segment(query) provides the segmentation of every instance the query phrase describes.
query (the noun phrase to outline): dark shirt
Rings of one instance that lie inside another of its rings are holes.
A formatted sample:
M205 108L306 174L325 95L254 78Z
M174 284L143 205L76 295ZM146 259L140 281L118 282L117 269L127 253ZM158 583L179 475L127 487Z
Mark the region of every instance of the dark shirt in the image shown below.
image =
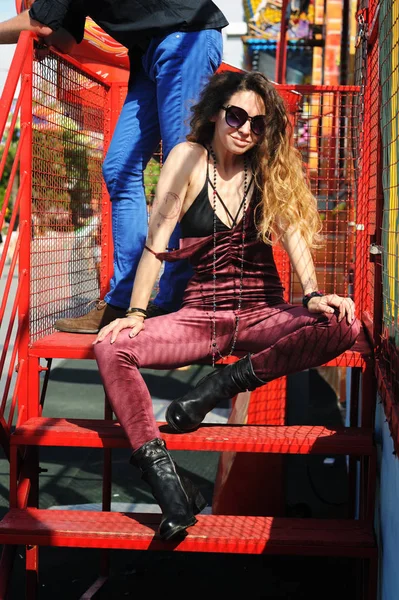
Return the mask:
M82 41L84 34L84 29L86 16L90 16L104 31L121 44L130 50L138 50L144 51L153 37L163 36L175 31L197 31L205 29L220 29L229 24L223 14L211 0L56 0L35 0L29 12L31 18L36 20L56 31L61 27L65 28L75 39L77 43Z

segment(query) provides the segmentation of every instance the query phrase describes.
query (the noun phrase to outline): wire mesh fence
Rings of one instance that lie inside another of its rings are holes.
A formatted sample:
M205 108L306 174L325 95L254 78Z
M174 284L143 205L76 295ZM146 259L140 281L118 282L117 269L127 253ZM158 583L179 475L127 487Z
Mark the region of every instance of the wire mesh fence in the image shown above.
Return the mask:
M34 62L33 95L32 227L31 278L31 339L51 332L54 321L60 316L77 316L85 310L88 304L99 296L99 271L101 264L101 207L103 191L102 166L105 151L104 134L107 106L107 85L94 79L57 55L49 53L45 58ZM301 98L295 120L295 142L303 157L305 168L323 220L326 244L314 254L320 289L345 295L352 295L355 239L354 167L353 152L354 125L353 110L357 88L336 88L296 86ZM162 153L160 147L149 163L144 176L149 211L162 162ZM290 301L299 302L302 294L299 283L293 274L289 292ZM279 262L282 278L286 281L289 270L289 262L280 255ZM122 105L125 90L121 89L119 110Z
M83 314L100 295L101 281L101 270L104 266L104 199L107 195L102 175L102 165L106 150L106 132L109 127L109 86L56 54L50 51L44 56L33 61L32 110L32 210L30 338L34 340L52 332L55 320L62 316L74 317ZM144 183L149 211L152 203L162 161L161 144L145 169ZM121 111L126 93L126 86L121 85L114 110ZM105 206L110 202L106 197Z
M382 163L382 173L383 203L381 236L382 252L382 340L381 355L387 379L386 383L391 389L391 394L395 403L399 405L399 210L398 187L399 159L399 115L398 111L399 93L398 81L399 73L398 55L399 51L399 0L382 0L380 7L380 37L379 41L380 61L381 109Z
M104 150L104 116L106 103L107 87L50 51L43 59L33 61L32 100L32 181L31 298L30 325L31 340L51 331L55 319L69 310L82 310L85 305L99 295L99 267L101 260L101 233L102 165Z
M318 209L323 223L324 245L313 253L319 288L328 293L334 292L343 296L353 295L353 283L356 233L354 185L354 163L353 140L355 136L354 113L355 102L359 91L357 87L298 86L294 87L302 96L297 116L294 137L296 147L301 151L305 171L313 193L317 199ZM300 302L303 292L298 280L293 273L291 284L291 301L295 303Z

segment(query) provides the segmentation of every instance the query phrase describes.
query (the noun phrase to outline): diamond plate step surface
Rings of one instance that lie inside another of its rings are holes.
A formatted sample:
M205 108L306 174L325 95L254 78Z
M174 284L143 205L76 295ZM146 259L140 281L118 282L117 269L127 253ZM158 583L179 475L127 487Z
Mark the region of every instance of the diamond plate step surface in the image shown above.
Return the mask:
M339 430L332 430L322 426L288 426L205 424L195 431L185 434L173 434L165 423L159 423L161 434L170 450L234 451L239 452L252 452L294 454L334 454L371 455L374 449L372 431L358 428L343 428ZM117 422L100 420L53 418L39 418L30 419L17 428L11 437L11 445L62 446L109 448L129 448L124 432Z
M89 548L137 549L256 554L292 554L357 557L372 557L376 551L374 534L370 526L360 521L340 520L301 519L210 515L198 515L198 524L188 529L188 536L182 541L163 542L156 533L160 519L160 514L111 513L84 511L69 511L30 509L25 510L11 509L0 523L0 543L11 544L24 544Z

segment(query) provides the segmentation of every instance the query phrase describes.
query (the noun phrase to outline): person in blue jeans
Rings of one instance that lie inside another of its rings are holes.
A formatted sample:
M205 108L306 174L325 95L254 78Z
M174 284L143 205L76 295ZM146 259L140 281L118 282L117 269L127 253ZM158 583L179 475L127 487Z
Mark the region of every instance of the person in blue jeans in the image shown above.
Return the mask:
M94 309L78 318L60 319L54 324L57 330L74 333L96 333L104 326L116 318L124 316L128 308L136 270L142 253L147 233L147 209L143 183L143 172L161 139L165 160L173 147L184 140L189 130L190 107L197 102L201 91L221 63L223 44L221 31L228 23L224 15L211 0L122 0L111 2L104 0L35 0L30 9L0 24L0 43L15 43L21 31L30 30L65 52L71 44L82 42L86 16L90 16L102 29L129 50L130 72L128 91L103 167L103 174L112 203L112 220L114 251L114 271L109 290L104 299L98 300ZM179 310L185 288L192 271L187 261L167 264L159 282L159 292L148 308L148 317ZM178 225L170 238L169 248L178 248L180 234Z

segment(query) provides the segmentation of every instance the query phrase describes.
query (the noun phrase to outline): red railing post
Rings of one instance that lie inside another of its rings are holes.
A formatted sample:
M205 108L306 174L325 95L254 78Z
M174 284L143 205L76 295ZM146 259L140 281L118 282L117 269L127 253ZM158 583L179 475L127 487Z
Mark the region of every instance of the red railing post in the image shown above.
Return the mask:
M286 74L287 52L287 28L288 30L287 14L288 0L282 0L281 16L280 29L280 34L276 50L276 56L275 79L276 83L284 84L286 81Z
M113 252L112 229L112 207L105 182L103 180L102 188L101 227L102 253L100 280L100 297L103 298L109 288L109 283L113 273ZM120 113L122 92L126 90L126 82L113 82L107 92L105 113L104 116L104 159L108 150L115 127Z
M38 415L38 405L39 391L37 383L37 375L32 379L31 369L28 360L28 348L30 336L29 311L30 303L30 289L31 241L31 211L32 189L32 86L33 64L33 37L30 36L29 42L24 63L22 69L22 79L25 85L25 91L21 106L21 126L25 131L25 141L21 152L20 165L21 180L24 179L24 187L21 191L20 217L19 222L20 230L23 223L25 224L20 247L19 260L19 276L23 281L18 308L18 319L21 332L18 348L18 362L26 361L28 367L21 382L18 401L19 407L23 404L26 409L24 413L25 418ZM30 385L30 378L35 381L34 385ZM37 386L37 393L34 392Z

